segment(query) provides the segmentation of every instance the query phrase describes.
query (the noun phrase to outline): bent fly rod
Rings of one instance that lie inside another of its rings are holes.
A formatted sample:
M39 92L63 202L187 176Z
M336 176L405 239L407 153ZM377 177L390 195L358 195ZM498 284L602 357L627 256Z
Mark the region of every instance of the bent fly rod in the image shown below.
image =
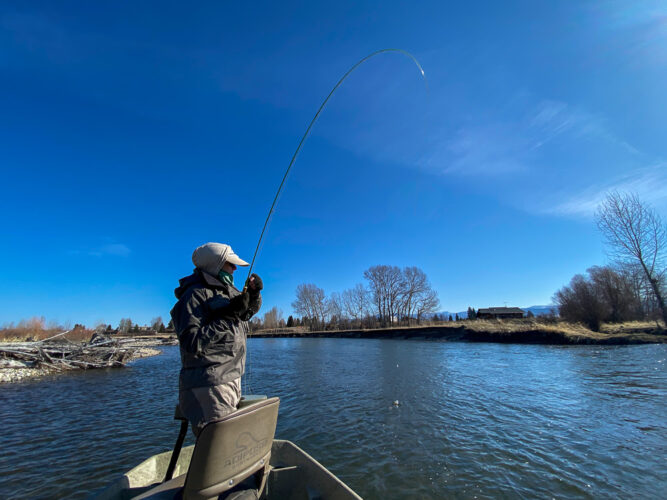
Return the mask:
M257 255L264 235L278 199L291 169L304 143L321 112L331 97L338 88L355 69L366 61L381 53L391 52L395 52L403 54L410 58L418 68L428 91L428 83L423 68L415 57L410 53L402 49L392 48L387 48L376 51L364 57L354 64L340 79L335 85L321 104L302 137L292 157L279 186L264 224L249 268L248 275L244 288L244 292L247 288Z

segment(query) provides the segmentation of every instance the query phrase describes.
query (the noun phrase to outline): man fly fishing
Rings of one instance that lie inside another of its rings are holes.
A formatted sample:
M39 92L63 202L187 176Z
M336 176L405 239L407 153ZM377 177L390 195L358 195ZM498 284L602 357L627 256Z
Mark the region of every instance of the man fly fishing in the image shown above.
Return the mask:
M217 243L208 243L195 249L192 258L195 269L193 273L179 281L180 286L174 290L178 301L170 312L179 341L182 364L179 380L179 407L182 414L190 423L197 437L206 424L217 421L236 410L241 397L241 377L245 372L246 350L246 338L248 331L248 321L261 308L263 281L255 274L251 275L243 291L239 291L234 285L233 272L240 266L250 265L237 256L229 245Z
M179 339L182 362L180 377L179 404L182 413L191 423L196 436L207 423L219 420L236 409L240 398L240 379L245 369L247 322L260 309L262 281L255 273L250 275L242 293L233 286L233 273L237 266L249 266L235 254L229 245L217 243L208 243L195 249L192 260L196 268L192 275L180 280L180 285L175 291L178 302L170 313ZM302 137L283 176L263 226L250 267L251 273L264 235L278 199L291 169L310 131L332 95L355 69L369 59L383 53L391 52L404 54L414 62L426 84L423 68L412 54L402 49L389 48L376 51L359 60L338 81L321 104Z

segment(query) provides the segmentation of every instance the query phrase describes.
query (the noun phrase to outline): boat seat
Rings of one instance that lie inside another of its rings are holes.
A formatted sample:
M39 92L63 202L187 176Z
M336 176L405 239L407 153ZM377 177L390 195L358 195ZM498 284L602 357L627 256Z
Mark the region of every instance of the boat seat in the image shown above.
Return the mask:
M220 421L209 424L202 430L197 440L186 478L183 493L184 500L205 500L215 498L257 472L261 472L262 484L269 470L269 460L278 417L279 398L273 397L244 407L229 415Z
M205 500L225 498L228 491L230 497L238 498L250 492L245 480L254 476L256 498L262 492L270 469L269 461L277 422L279 398L271 398L254 400L217 422L210 423L203 428L197 439L187 474L162 483L136 498L156 500L180 498L180 494L184 500Z

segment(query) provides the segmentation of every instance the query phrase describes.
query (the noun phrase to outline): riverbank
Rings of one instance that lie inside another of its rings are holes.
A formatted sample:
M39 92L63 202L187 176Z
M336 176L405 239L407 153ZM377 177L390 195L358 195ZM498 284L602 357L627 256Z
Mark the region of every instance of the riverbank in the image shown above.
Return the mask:
M7 358L0 358L0 383L9 383L22 381L60 373L67 371L55 366L37 362ZM121 347L128 350L128 355L124 362L130 362L139 359L158 355L162 352L157 347L176 344L176 340L168 336L161 336L159 337L127 337L116 339ZM29 345L34 344L36 347L40 342L25 343L13 342L0 342L0 348L5 347L9 348L19 345Z
M582 326L565 323L547 324L529 320L503 321L479 320L452 322L442 325L432 325L365 330L320 331L310 332L297 329L252 333L251 338L285 338L289 337L310 338L368 338L417 339L422 340L435 339L449 341L484 342L531 344L574 345L617 345L667 343L667 337L664 330L651 323L628 323L620 325L604 325L600 332L594 332Z

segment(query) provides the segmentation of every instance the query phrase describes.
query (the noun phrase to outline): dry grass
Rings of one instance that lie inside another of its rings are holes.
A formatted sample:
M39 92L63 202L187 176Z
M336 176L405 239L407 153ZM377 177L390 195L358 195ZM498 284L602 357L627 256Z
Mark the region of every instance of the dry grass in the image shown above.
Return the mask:
M585 337L597 339L606 339L617 336L638 335L651 335L665 329L662 325L658 326L655 322L629 322L618 324L603 324L599 333L595 332L581 324L562 321L548 321L532 318L520 320L480 320L459 322L457 323L469 330L482 332L501 333L512 333L538 331L558 333L571 337ZM456 322L451 326L457 326Z
M526 318L511 320L482 320L450 322L424 322L420 325L406 326L375 329L349 330L349 332L372 332L377 331L396 332L435 328L440 331L445 331L451 329L453 334L462 329L471 333L488 334L489 338L494 338L500 341L511 336L518 336L530 340L535 333L541 338L550 338L558 342L558 338L565 343L601 343L654 342L658 339L655 333L662 333L659 338L664 338L664 329L658 328L655 322L631 322L620 324L603 324L600 332L593 332L584 325L565 322L552 318ZM282 328L280 331L266 330L253 333L260 334L287 334L307 336L311 333L304 328ZM348 331L329 330L325 332L311 332L315 334L321 333L344 334Z
M269 328L263 328L256 330L252 330L250 334L251 336L255 334L283 334L287 333L296 334L306 334L310 332L309 327L299 326L293 327Z
M16 325L11 323L0 328L0 342L13 342L34 341L43 340L54 336L67 330L66 328L56 325L47 325L43 317L35 317L28 320L22 320ZM76 342L89 341L94 331L82 327L78 327L58 338L61 338Z
M665 330L665 326L662 322L650 321L634 321L632 322L628 322L617 324L606 323L608 324L602 324L601 331L608 334L644 333L661 329Z
M526 320L510 321L501 331L513 332L530 331L544 331L548 332L561 333L567 336L584 336L588 337L602 335L602 332L594 332L584 325L580 323L571 323L563 321L544 322L536 319L524 319ZM505 322L500 319L495 321L488 321L488 331L493 331L494 327Z
M557 332L572 335L589 335L595 333L582 325L563 322L551 322L547 323L532 319L526 319L522 320L480 320L459 322L459 325L464 327L473 331L503 333L507 333L524 332L540 330L540 331Z
M555 338L561 337L569 342L578 343L586 343L590 341L605 343L631 343L656 342L659 337L664 337L664 327L653 322L628 322L620 324L603 324L600 332L595 332L583 325L555 320L547 320L534 318L519 320L481 320L457 322L444 325L455 327L460 326L469 331L496 334L501 338L505 335L519 334L524 332L528 334L540 332L544 334L551 334ZM661 334L658 338L656 334Z
M528 332L537 330L575 335L588 335L594 333L582 325L555 321L545 322L534 319L515 320L486 320L439 322L434 323L426 321L419 325L384 327L379 327L375 329L353 329L348 331L360 331L389 330L396 331L435 327L457 329L464 328L471 331L495 333L507 333ZM307 335L312 332L306 327L290 327L292 328L269 329L262 329L252 333L290 333ZM326 330L332 332L349 330Z

